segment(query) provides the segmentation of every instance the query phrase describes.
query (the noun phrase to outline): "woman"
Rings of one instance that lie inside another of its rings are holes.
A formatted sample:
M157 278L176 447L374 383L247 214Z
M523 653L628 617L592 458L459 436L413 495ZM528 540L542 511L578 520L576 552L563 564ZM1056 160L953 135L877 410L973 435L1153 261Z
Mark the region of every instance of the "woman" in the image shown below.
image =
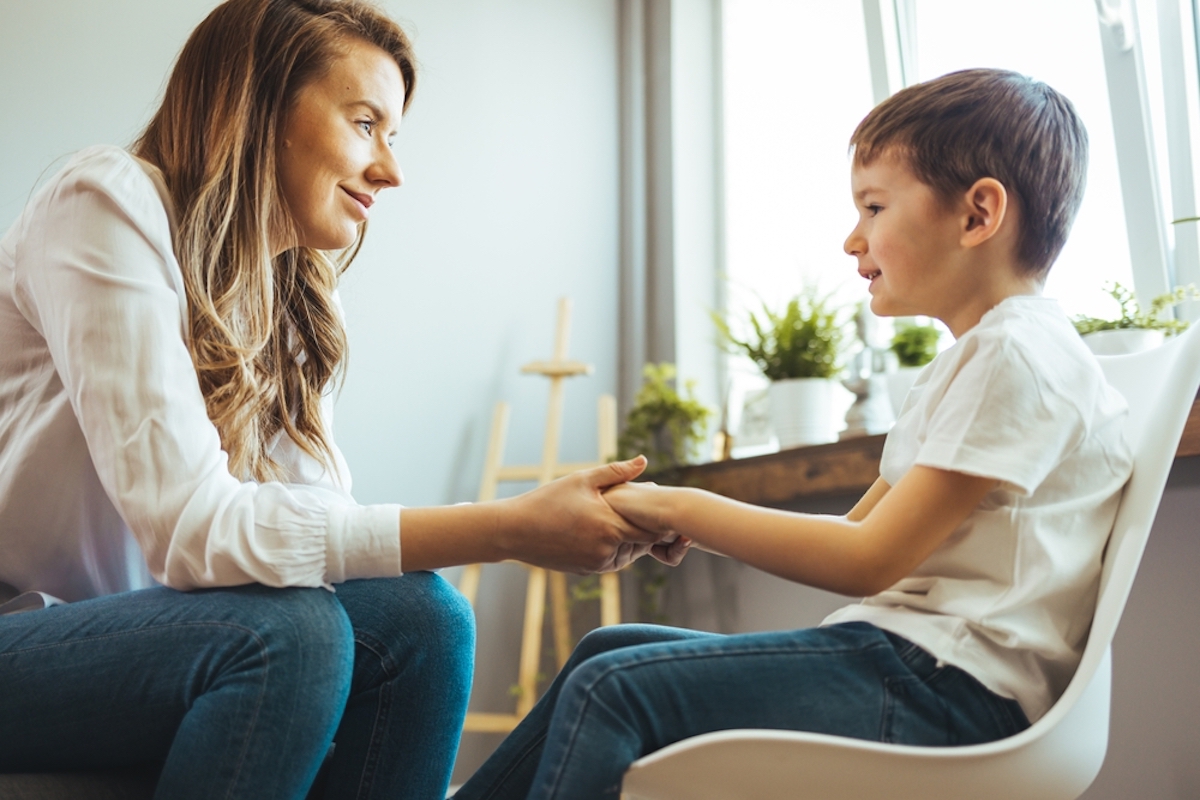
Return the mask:
M402 29L362 0L228 0L199 25L183 49L157 113L130 153L107 146L82 151L38 193L0 244L0 579L16 592L42 591L69 602L0 620L0 773L162 764L160 798L303 798L328 755L328 797L444 797L469 690L474 637L471 613L458 594L427 569L508 558L575 572L615 569L646 552L676 563L685 547L662 545L612 512L601 491L640 473L644 462L624 462L574 476L518 498L473 506L417 509L354 504L347 468L332 438L330 391L346 348L335 284L360 244L376 196L402 181L390 143L415 86L414 58Z

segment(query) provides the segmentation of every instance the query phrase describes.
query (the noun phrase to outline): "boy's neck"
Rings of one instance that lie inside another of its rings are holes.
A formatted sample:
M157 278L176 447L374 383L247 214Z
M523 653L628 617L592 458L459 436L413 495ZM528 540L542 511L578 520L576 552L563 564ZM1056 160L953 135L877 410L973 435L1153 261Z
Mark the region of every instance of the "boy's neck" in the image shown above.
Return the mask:
M984 280L972 281L972 285L957 302L949 302L950 311L938 317L949 329L956 340L977 325L986 313L1009 297L1020 296L1041 296L1044 282L1040 277L1032 276L1016 268L1005 265L997 268L978 270L976 274L985 276Z

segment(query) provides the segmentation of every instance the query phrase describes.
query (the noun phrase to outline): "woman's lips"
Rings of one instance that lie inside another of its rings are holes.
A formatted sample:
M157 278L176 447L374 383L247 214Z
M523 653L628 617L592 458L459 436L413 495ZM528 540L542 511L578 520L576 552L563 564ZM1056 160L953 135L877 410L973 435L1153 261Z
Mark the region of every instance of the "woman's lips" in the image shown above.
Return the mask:
M368 194L358 193L350 190L343 187L343 191L349 196L358 209L363 220L369 219L369 210L374 202L374 198Z

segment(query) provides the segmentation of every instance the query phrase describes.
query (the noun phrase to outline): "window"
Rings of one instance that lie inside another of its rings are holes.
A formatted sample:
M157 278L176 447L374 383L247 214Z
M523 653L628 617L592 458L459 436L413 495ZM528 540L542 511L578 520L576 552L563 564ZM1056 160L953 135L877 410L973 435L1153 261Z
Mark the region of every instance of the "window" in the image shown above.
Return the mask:
M1111 301L1100 291L1102 283L1113 280L1132 286L1133 278L1121 192L1116 148L1095 5L1075 0L1007 0L1002 4L980 0L910 0L915 5L917 80L922 81L963 68L986 67L1010 69L1045 82L1070 98L1089 133L1090 153L1086 192L1070 238L1047 279L1046 294L1057 298L1068 313L1111 314Z

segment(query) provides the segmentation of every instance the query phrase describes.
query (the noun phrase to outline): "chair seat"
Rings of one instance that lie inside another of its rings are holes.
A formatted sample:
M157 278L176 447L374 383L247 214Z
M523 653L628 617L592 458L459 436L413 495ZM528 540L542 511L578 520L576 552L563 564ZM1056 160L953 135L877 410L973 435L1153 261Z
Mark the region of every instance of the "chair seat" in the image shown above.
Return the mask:
M153 796L158 772L149 769L103 772L92 772L0 775L0 800L148 800Z

